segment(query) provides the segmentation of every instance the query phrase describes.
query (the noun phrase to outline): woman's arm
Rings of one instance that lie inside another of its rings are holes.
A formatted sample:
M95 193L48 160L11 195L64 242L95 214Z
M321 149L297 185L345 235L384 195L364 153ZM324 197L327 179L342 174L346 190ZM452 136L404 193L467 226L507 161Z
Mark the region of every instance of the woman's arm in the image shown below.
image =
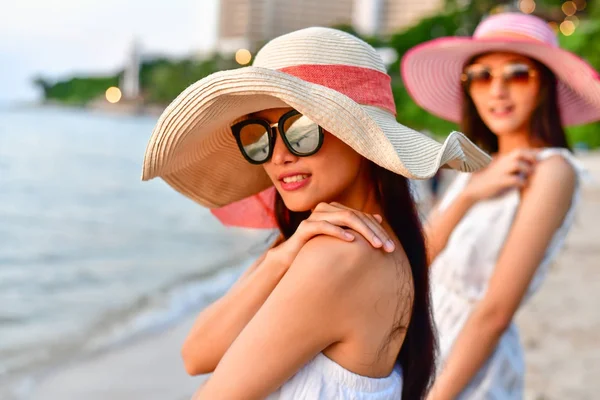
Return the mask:
M427 244L427 257L430 264L445 247L454 229L473 205L479 201L492 198L509 189L525 187L536 162L537 150L520 149L508 154L497 157L485 168L472 174L467 185L452 203L444 210L437 209L433 211L424 228Z
M186 371L191 375L196 375L213 372L222 356L244 326L252 317L268 296L281 277L282 271L274 267L264 267L262 272L255 275L255 272L264 261L267 253L265 252L243 273L225 295L207 307L199 314L182 347L181 352ZM275 247L284 241L280 235L269 248Z
M215 302L200 313L182 347L181 351L186 371L191 375L195 375L213 372L223 355L238 335L259 309L273 290L285 272L286 268L268 259L263 255L243 274L225 296Z
M312 238L319 235L326 235L350 242L354 241L357 235L362 235L376 248L383 247L385 251L391 252L395 249L384 244L390 239L389 235L381 225L381 217L368 215L335 203L328 204L322 203L317 206L308 219L302 222L292 237L285 241L280 238L266 254L263 260L254 264L225 296L201 313L182 349L182 354L187 372L192 375L212 372L235 339L264 303L306 243ZM355 229L352 234L347 228Z
M531 177L528 188L524 191L521 203L484 298L478 303L459 335L443 369L430 394L429 399L454 399L468 384L492 353L499 339L511 322L521 302L553 236L562 223L569 209L576 183L576 176L572 167L561 157L552 157L540 163Z
M316 355L334 343L344 341L356 320L354 315L365 300L355 294L369 268L360 268L386 257L385 252L373 250L366 240L358 237L354 244L326 236L319 236L309 241L302 249L285 275L264 304L243 330L225 354L211 377L200 389L193 399L261 399L273 392Z
M462 191L446 209L442 210L438 208L433 210L424 225L424 231L426 239L427 263L431 263L445 247L452 232L468 211L477 201L468 192Z

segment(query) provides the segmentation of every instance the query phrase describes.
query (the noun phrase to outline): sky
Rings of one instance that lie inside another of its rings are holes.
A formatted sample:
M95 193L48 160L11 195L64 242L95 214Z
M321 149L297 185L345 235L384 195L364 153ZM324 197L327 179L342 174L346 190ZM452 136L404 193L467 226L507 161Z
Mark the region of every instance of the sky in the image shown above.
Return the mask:
M2 2L0 22L0 103L31 101L39 98L39 93L31 83L33 77L39 75L52 79L59 79L75 74L110 74L121 68L135 39L140 43L143 54L159 54L177 56L184 56L211 49L216 39L217 10L218 0L14 0Z

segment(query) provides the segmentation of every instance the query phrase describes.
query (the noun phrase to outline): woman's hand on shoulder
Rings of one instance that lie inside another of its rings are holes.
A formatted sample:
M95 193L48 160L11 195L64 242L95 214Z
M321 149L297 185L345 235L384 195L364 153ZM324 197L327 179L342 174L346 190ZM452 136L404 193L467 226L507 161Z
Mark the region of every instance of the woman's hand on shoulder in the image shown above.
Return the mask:
M474 202L480 201L495 197L508 190L515 189L522 189L526 187L537 163L536 156L539 151L532 149L518 149L508 154L499 156L492 161L488 166L481 170L473 173L465 189L464 194Z
M281 244L268 251L266 258L271 262L275 262L285 268L290 266L304 245L311 239L317 236L322 235L333 237L348 242L354 241L356 232L362 236L375 248L382 248L387 252L393 252L395 248L394 242L381 224L383 218L378 214L372 215L346 207L338 203L320 203L306 220L302 221L293 236Z

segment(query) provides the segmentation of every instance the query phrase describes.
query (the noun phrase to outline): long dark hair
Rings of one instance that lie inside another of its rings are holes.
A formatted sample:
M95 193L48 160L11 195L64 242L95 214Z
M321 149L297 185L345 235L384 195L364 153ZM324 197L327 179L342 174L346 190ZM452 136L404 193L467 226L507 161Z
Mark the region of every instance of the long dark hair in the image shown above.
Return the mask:
M549 146L570 149L562 123L558 103L557 79L550 69L535 60L531 60L539 71L540 81L540 89L538 95L537 105L532 116L530 130L532 136ZM461 130L466 135L477 145L489 153L496 153L498 149L498 138L485 124L477 111L466 86L463 86L463 100ZM466 65L471 63L480 55L470 60Z
M410 191L408 180L371 162L371 173L376 189L376 200L382 206L384 217L391 227L407 255L412 273L414 289L411 317L407 327L400 322L394 326L390 339L406 330L405 338L397 359L403 371L403 400L416 400L424 398L433 379L435 354L435 341L430 304L429 278L424 235L418 212ZM311 212L295 212L288 210L278 192L275 198L275 212L278 225L284 240L293 235L301 221L309 216Z

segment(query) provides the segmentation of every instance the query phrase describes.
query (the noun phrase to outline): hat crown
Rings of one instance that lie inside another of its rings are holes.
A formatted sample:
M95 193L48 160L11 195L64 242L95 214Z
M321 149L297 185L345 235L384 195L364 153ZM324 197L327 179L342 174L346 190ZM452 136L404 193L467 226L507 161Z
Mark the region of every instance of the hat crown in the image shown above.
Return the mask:
M508 38L525 37L548 44L552 46L558 47L558 39L556 34L546 21L538 17L531 15L513 12L506 12L492 15L482 20L475 30L473 38L484 38L489 37L500 38L504 37Z
M374 48L362 40L348 33L336 29L320 27L310 27L286 34L276 38L267 43L256 55L253 66L279 70L290 67L305 65L340 65L367 68L387 73L385 66L381 58Z

